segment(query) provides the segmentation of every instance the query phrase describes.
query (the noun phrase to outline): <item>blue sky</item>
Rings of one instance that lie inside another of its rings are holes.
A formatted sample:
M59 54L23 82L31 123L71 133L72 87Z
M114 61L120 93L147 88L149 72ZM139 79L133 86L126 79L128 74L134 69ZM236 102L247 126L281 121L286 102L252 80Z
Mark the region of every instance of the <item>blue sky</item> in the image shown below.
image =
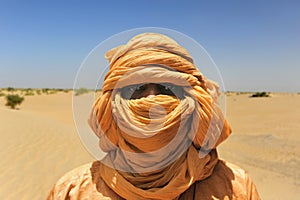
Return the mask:
M173 29L189 36L198 42L205 48L219 68L227 90L246 91L275 91L300 92L300 1L192 1L188 0L182 1L167 0L161 1L156 0L148 1L103 1L28 1L1 0L0 5L0 87L31 87L72 88L77 71L85 58L94 47L107 38L120 32L135 28L146 27L160 27Z

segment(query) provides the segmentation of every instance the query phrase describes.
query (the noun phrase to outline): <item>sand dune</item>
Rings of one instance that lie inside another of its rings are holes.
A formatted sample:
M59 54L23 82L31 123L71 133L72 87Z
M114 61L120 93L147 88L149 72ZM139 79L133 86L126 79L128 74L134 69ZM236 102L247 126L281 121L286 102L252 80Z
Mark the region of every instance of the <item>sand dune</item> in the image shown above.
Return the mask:
M232 95L227 98L227 117L233 129L233 135L223 144L219 148L221 157L227 160L237 164L248 171L256 184L262 199L300 199L300 139L299 130L300 126L299 122L300 116L300 95L290 94L273 94L271 98L251 98L245 95Z
M77 135L73 122L71 104L71 93L69 94L61 94L26 97L25 101L20 110L12 110L2 106L0 108L0 118L1 124L0 128L1 136L1 147L0 155L2 164L0 166L1 179L0 194L0 199L45 199L48 192L55 181L68 170L85 163L90 162L92 158L83 147Z
M0 172L0 199L15 199L36 200L44 199L55 181L66 172L82 164L92 161L92 157L82 145L75 128L72 113L72 93L61 93L45 95L26 96L24 103L20 106L20 110L12 110L4 106L4 98L0 96L0 155L1 159ZM273 94L271 98L248 98L249 94L230 94L227 98L227 117L233 129L233 134L227 141L220 146L219 151L221 157L246 169L250 174L257 186L262 199L300 199L300 137L299 133L300 125L300 95L294 94Z

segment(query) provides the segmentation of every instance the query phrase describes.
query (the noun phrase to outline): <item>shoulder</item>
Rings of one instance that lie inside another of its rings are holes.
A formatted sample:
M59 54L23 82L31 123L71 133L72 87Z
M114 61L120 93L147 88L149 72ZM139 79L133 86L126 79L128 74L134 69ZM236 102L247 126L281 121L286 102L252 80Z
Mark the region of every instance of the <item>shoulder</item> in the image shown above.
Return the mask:
M210 198L223 199L253 199L260 199L256 190L256 188L251 179L246 171L239 167L235 165L225 161L219 160L217 165L215 167L213 174L208 178L202 181L197 182L196 186L198 191L205 194L208 200Z
M56 183L57 186L62 186L66 185L75 184L89 179L90 177L90 168L92 165L92 163L88 163L88 164L83 165L72 170L68 172L59 179Z
M224 171L232 171L232 176L233 180L231 180L232 185L234 194L233 196L237 196L245 197L245 199L260 199L256 187L248 173L248 172L238 166L228 162L221 160L219 162L222 167Z
M63 176L55 183L50 192L48 196L47 200L51 200L82 199L118 199L118 197L104 182L101 178L98 168L101 163L98 161L94 161L96 162L89 163L81 166L67 173Z

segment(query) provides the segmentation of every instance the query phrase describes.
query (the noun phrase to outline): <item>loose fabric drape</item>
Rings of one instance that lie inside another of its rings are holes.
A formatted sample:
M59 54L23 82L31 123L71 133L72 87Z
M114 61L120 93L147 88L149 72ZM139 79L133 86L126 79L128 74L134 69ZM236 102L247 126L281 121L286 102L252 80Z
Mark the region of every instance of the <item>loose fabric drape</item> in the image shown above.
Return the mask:
M106 57L110 64L110 69L105 78L102 90L102 95L95 101L89 121L90 126L99 138L99 147L107 153L100 167L102 179L112 190L125 199L176 199L194 183L211 175L218 159L215 148L230 135L231 129L224 117L217 101L219 93L217 84L205 78L195 65L187 50L165 35L153 33L145 33L132 38L127 44L115 48L107 52ZM157 95L151 98L145 97L137 99L127 99L122 96L121 89L132 84L155 83L159 84L168 83L180 86L185 90L182 98L163 94Z

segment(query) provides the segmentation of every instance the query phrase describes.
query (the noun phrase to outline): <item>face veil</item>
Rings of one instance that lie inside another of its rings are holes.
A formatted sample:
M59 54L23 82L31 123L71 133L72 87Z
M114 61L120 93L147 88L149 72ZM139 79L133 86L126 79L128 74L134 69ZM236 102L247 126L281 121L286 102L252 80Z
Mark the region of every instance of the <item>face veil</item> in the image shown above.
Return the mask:
M105 78L102 90L102 95L95 102L89 120L89 124L99 139L100 148L107 153L100 168L102 179L117 193L124 198L147 199L174 199L196 181L204 179L211 174L218 159L215 148L230 135L231 130L217 103L218 94L218 88L217 84L205 78L195 65L187 50L170 38L164 35L153 33L144 33L134 37L126 44L110 50L105 55L110 64L110 69ZM159 94L151 98L144 97L135 99L125 98L122 94L122 88L132 85L146 83L171 84L181 87L184 91L183 96Z

